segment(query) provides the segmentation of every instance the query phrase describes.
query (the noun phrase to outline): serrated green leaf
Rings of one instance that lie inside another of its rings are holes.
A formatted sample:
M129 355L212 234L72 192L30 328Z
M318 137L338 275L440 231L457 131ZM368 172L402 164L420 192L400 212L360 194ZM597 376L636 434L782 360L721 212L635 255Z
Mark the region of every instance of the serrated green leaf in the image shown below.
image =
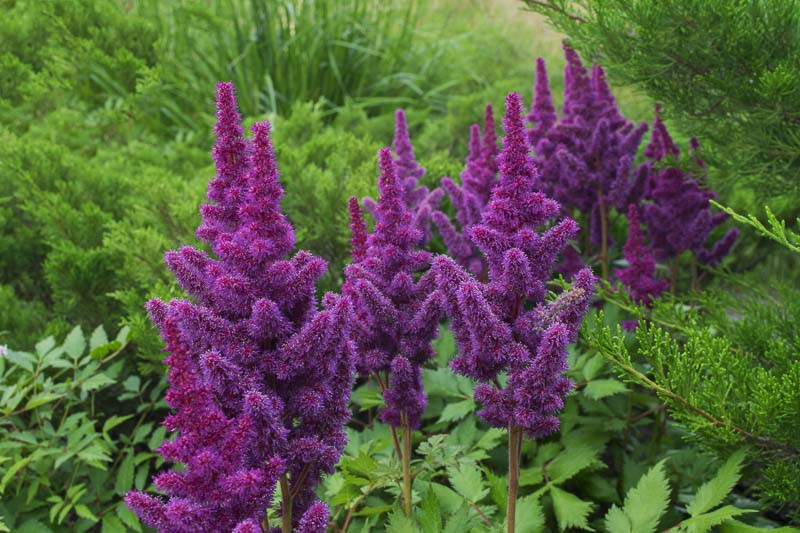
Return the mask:
M91 511L86 505L82 504L77 504L74 509L77 515L82 518L92 521L93 523L99 521L99 518L91 512Z
M563 531L571 527L594 531L588 524L588 516L593 509L594 505L590 502L584 501L571 493L565 491L554 486L551 486L550 493L553 503L554 510L560 530Z
M423 533L440 533L442 529L442 515L438 499L430 486L426 494L421 503L418 514L418 521Z
M102 325L100 325L91 334L89 343L90 351L102 345L108 344L109 341L106 333Z
M627 387L620 381L613 379L600 379L591 381L587 384L583 391L584 395L590 399L597 400L627 391Z
M116 481L115 484L115 493L121 496L125 494L133 486L134 472L134 459L133 455L129 453L125 457L118 468Z
M607 513L604 520L604 526L608 533L632 533L631 524L629 519L623 510L615 505L612 506Z
M94 348L90 351L90 357L94 360L98 360L103 358L120 348L122 345L120 342L115 340L101 345Z
M128 527L138 532L142 532L142 527L138 518L126 505L122 500L115 507L116 516Z
M395 509L388 517L385 533L414 533L419 531L411 518L405 515L403 511L399 509Z
M49 403L58 399L62 397L62 395L48 392L42 392L31 397L24 407L25 410L34 409L42 405Z
M597 354L590 358L584 365L582 372L585 379L590 381L594 379L603 367L605 363L605 360L601 354Z
M733 488L740 478L740 472L745 455L745 449L740 449L729 457L713 478L705 483L700 487L691 503L687 506L687 511L689 515L694 517L706 512L720 504Z
M56 341L51 335L36 344L35 347L36 352L39 356L43 356L56 346Z
M630 520L632 530L636 533L650 533L655 531L661 517L664 513L669 502L670 490L664 468L664 460L662 460L641 477L636 486L627 493L625 500L623 510Z
M470 518L470 510L468 506L464 505L449 517L444 528L443 533L462 533L469 530Z
M709 513L700 514L682 522L682 524L688 533L707 533L711 528L720 524L737 516L751 512L756 512L753 510L740 509L730 505L727 505Z
M515 533L539 533L544 530L545 522L544 512L538 497L531 495L518 499L516 506L515 519Z
M68 335L65 339L62 346L65 352L74 359L78 358L84 351L86 346L86 339L80 326L76 326Z
M127 420L133 417L135 415L124 415L126 416L113 415L106 420L103 425L102 432L106 433L112 429L123 423Z
M352 394L351 401L363 410L378 406L384 406L384 401L383 396L380 391L366 387L361 387Z
M474 410L475 404L473 400L469 399L461 401L447 404L443 410L438 421L439 422L448 422L460 420L464 418Z
M484 431L477 443L475 445L476 448L482 449L488 451L493 450L503 442L507 434L505 429L495 428L489 428L488 430Z
M5 474L0 481L0 495L5 491L5 488L9 481L13 478L15 474L23 468L34 459L33 455L26 457L21 459L15 462L8 470Z
M488 494L489 489L484 486L482 475L478 467L471 464L462 464L455 466L448 467L448 477L451 485L456 492L472 503L478 502Z
M21 352L9 350L5 357L5 359L24 369L29 372L32 372L36 361L35 356L27 352Z
M547 466L547 472L550 479L553 484L559 484L571 478L583 470L596 464L601 464L597 457L603 450L603 446L595 446L585 443L581 443L576 445L568 447L558 454Z
M103 517L101 533L126 533L126 529L124 525L115 515L108 514Z
M114 384L114 380L102 373L98 373L83 381L81 388L82 392L87 392L100 389L106 385Z

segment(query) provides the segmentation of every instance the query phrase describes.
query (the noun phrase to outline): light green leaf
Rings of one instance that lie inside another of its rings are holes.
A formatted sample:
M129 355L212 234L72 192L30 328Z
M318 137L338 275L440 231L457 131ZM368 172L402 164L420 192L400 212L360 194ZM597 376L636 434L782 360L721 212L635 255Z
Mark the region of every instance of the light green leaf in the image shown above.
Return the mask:
M91 335L89 343L90 351L93 350L99 346L107 344L109 341L106 333L102 325L96 328Z
M730 505L727 505L712 512L698 515L682 522L682 524L688 533L707 533L713 527L742 514L756 511L752 510L740 509Z
M86 344L85 337L80 326L76 326L68 335L65 339L62 347L67 354L74 359L78 358L84 351Z
M605 529L610 533L632 533L631 524L629 519L622 509L613 504L607 513L604 520Z
M433 489L429 487L425 496L422 500L418 515L418 521L422 529L423 533L440 533L442 528L442 516L438 500Z
M82 391L86 392L94 390L98 390L106 385L113 384L114 380L102 373L97 373L84 381L81 386Z
M740 478L740 472L743 461L745 457L745 449L740 449L729 457L713 478L702 485L687 508L687 512L692 516L696 516L706 512L720 504L733 488Z
M583 470L596 464L601 464L597 457L603 450L602 445L598 446L593 446L587 443L581 443L569 447L564 450L551 462L547 466L547 472L553 484L559 484L571 478Z
M4 492L5 488L9 481L13 478L15 474L23 468L34 459L33 455L23 458L14 463L5 474L0 482L0 495Z
M34 366L36 359L33 355L27 352L20 352L9 350L5 357L5 359L24 369L29 372L33 371Z
M127 343L128 336L130 332L130 327L126 325L121 328L117 335L116 340L117 341L123 345Z
M403 511L399 509L395 509L388 517L388 521L386 527L386 533L415 533L420 530L415 525L412 519L405 515Z
M582 371L583 375L586 380L593 380L604 366L605 360L601 354L596 354L585 363Z
M33 396L29 400L25 405L24 409L26 410L33 409L40 406L56 400L62 397L62 395L48 392L42 392L38 394Z
M539 533L544 530L545 523L544 514L539 498L531 494L517 500L515 518L515 533ZM507 521L506 519L503 530L507 529Z
M448 475L450 483L455 491L472 503L478 502L488 494L489 490L484 485L481 473L477 466L462 463L456 467L452 466L448 467Z
M135 415L124 415L126 416L113 415L106 420L103 425L102 432L106 433L115 427L123 423L127 420L133 417Z
M464 505L451 516L447 521L443 533L462 533L469 530L470 520L470 510L468 506Z
M473 411L475 407L474 401L470 399L452 403L448 403L443 410L438 421L439 422L447 422L461 420Z
M133 486L134 470L134 456L130 453L125 456L118 469L115 487L115 493L119 495L123 495Z
M115 515L108 514L103 517L101 533L126 533L127 531L124 525Z
M572 527L591 531L595 531L589 525L587 519L594 507L592 503L584 501L570 493L551 485L550 492L559 528L562 531Z
M489 451L494 449L502 443L506 435L506 430L498 428L490 428L484 432L474 447Z
M142 532L142 527L136 515L129 509L123 501L120 501L117 505L115 510L116 512L116 516L128 527L138 532Z
M87 506L83 504L79 504L75 506L75 511L78 516L82 518L87 519L93 522L99 521L99 518L93 514Z
M627 391L628 390L622 382L614 379L597 379L589 382L584 389L584 395L591 399L597 400Z
M35 345L35 349L38 355L43 356L47 353L54 347L56 346L56 340L51 336L42 340Z
M670 491L664 468L664 461L662 460L641 477L636 486L627 493L623 510L630 520L632 531L636 533L649 533L655 531L661 517L666 510L669 501Z

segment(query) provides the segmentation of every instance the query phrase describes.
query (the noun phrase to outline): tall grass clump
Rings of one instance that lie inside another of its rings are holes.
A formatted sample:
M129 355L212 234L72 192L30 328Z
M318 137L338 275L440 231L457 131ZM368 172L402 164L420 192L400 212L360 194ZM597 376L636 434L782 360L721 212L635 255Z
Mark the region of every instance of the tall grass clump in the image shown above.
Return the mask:
M417 29L423 11L419 2L353 0L348 2L288 0L251 1L235 0L215 0L202 4L192 2L166 3L150 0L135 0L130 10L160 24L161 89L171 96L162 102L159 110L165 120L177 127L192 128L197 119L189 111L207 99L207 88L220 79L232 80L238 89L243 115L250 116L266 113L284 113L295 101L322 101L332 109L353 98L368 107L386 109L414 101L436 101L443 108L443 91L459 81L449 79L449 69L442 56L447 43L438 36L420 34Z

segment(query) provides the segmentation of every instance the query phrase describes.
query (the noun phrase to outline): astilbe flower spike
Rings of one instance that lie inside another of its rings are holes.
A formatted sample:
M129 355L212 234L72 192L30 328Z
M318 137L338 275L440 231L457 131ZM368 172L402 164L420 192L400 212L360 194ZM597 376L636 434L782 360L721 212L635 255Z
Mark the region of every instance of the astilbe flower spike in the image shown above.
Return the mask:
M324 473L332 472L346 441L344 426L351 415L347 407L352 383L354 348L347 335L352 309L348 298L327 293L318 311L314 283L325 272L325 262L302 251L285 260L294 245L294 231L279 209L282 192L267 123L254 123L250 142L243 137L232 83L217 85L217 143L214 150L217 174L209 185L209 203L201 207L203 221L196 234L210 246L217 258L190 246L166 254L166 262L193 300L149 301L147 308L166 343L169 389L165 398L173 411L163 423L177 435L159 448L165 460L184 465L181 471L166 471L156 476L155 485L168 496L166 500L137 491L129 492L125 500L147 525L164 532L234 531L238 533L261 532L278 482L282 488L283 531L324 532L328 509L315 498L315 488Z
M643 163L634 169L632 165L647 126L646 122L636 126L620 113L601 67L594 65L590 74L583 65L577 53L564 43L566 62L564 81L564 101L560 118L555 113L544 60L539 58L536 65L536 77L533 106L526 118L535 126L528 130L528 140L535 153L535 160L540 171L541 189L560 203L567 212L577 210L588 215L589 242L600 249L600 260L604 277L607 271L609 236L609 214L612 206L622 213L630 203L637 203L644 193L650 166ZM567 258L569 263L558 269L570 278L575 272L577 254L571 251Z
M497 181L497 145L492 106L487 104L484 120L484 133L481 139L480 127L476 124L471 125L469 152L467 157L465 170L461 173L461 186L457 185L453 180L447 177L442 178L441 184L456 209L456 219L461 230L457 230L446 214L440 211L433 212L433 220L439 230L450 255L462 266L476 276L481 277L485 275L486 266L484 256L466 234L470 227L480 222L484 210L489 201L492 190Z
M685 251L691 251L701 263L715 265L728 253L738 237L738 228L732 228L709 248L705 246L712 229L727 219L727 213L712 213L709 201L716 197L715 193L689 172L675 166L667 166L652 170L646 198L651 201L643 205L643 219L647 225L653 252L658 261L674 260ZM671 138L660 116L660 110L657 106L652 137L645 151L652 164L659 162L679 163L680 151ZM693 165L701 171L705 164L697 157L696 152L699 147L696 139L691 139Z
M553 434L559 427L557 415L572 384L563 374L567 368L566 347L574 340L592 297L596 280L588 268L578 272L572 287L553 301L546 301L546 284L551 278L554 264L559 254L577 234L578 226L573 220L566 218L552 224L548 229L537 231L561 212L561 205L535 190L538 183L537 171L528 156L528 146L521 113L521 96L511 92L506 101L504 149L499 158L500 179L493 191L481 222L469 228L468 235L488 260L488 280L482 283L471 276L449 257L437 256L432 267L460 353L450 363L455 372L478 380L474 398L484 406L478 414L491 426L509 428L509 531L513 531L513 525L519 469L519 452L523 433L534 439ZM501 386L500 373L508 375L507 385Z
M640 224L638 210L635 204L631 204L628 209L628 221L629 225L628 238L623 249L625 258L628 263L628 267L615 270L615 275L627 288L634 301L644 305L650 305L653 299L669 287L669 282L665 280L660 280L655 277L656 263L651 251L645 244L644 237Z
M422 244L428 243L431 236L430 222L432 214L436 210L444 195L443 191L438 188L431 191L427 187L418 185L419 179L423 177L426 171L417 163L410 137L404 109L397 109L395 116L395 129L392 150L394 154L395 171L402 191L403 201L412 214L412 224L422 232ZM374 217L376 213L377 203L371 198L367 197L362 200L365 209Z
M410 471L405 471L410 463L410 444L411 430L418 427L427 402L422 386L422 366L434 356L430 343L438 334L438 323L443 313L442 295L434 288L430 274L416 282L414 274L430 266L431 254L418 249L423 239L421 230L414 224L411 213L404 201L403 185L396 173L396 165L387 147L379 152L380 174L379 185L380 197L375 209L376 224L373 233L365 237L365 225L357 202L353 197L350 201L353 263L346 268L343 292L354 304L356 322L352 328L357 347L357 369L363 376L374 375L382 388L386 405L381 414L382 420L391 426L393 434L398 426L403 430L405 451L398 450L404 469L406 511L410 512Z

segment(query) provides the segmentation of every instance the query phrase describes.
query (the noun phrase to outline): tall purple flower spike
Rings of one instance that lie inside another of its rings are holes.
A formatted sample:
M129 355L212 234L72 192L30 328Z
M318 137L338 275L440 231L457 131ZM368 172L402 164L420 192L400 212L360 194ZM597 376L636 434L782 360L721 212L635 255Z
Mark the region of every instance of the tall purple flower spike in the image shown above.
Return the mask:
M137 491L129 492L125 500L147 525L165 532L234 531L238 533L259 532L278 480L290 486L293 524L297 531L324 533L328 509L315 498L315 489L323 473L331 473L346 443L345 423L350 419L348 404L352 383L355 348L347 336L353 308L347 297L326 294L318 311L314 285L326 268L325 262L301 250L290 259L284 259L294 246L294 231L280 210L282 191L267 122L253 124L251 141L244 139L232 83L217 85L217 143L214 149L217 175L209 185L209 203L201 207L203 221L196 235L210 246L217 258L190 246L166 253L166 262L192 300L150 301L147 309L166 342L169 388L165 399L174 412L163 423L177 437L164 443L159 450L166 461L183 464L183 470L165 471L154 478L155 485L168 495L167 500Z
M418 181L425 173L425 169L420 166L416 160L410 137L404 109L397 109L395 117L395 129L392 147L394 154L395 171L402 193L405 206L412 212L412 225L422 232L422 244L428 243L431 236L430 222L432 214L436 209L444 196L444 192L438 188L431 191L426 187L418 185ZM362 200L364 208L375 218L377 203L371 198L367 197Z
M628 209L628 215L629 229L627 242L624 246L624 256L628 263L628 268L615 270L615 275L628 289L633 300L640 304L650 305L653 299L669 287L669 281L656 279L655 274L656 263L651 251L644 243L644 237L640 225L638 210L635 204L631 204Z
M434 211L433 219L442 237L450 255L462 266L476 276L481 277L485 275L486 263L484 256L467 235L468 229L481 221L482 214L490 199L491 192L497 181L497 147L492 106L487 104L484 121L484 133L482 139L479 125L473 124L470 131L470 144L465 169L461 174L461 182L460 186L447 177L442 178L441 185L448 195L456 210L456 219L461 229L460 233L447 216L441 211Z
M427 402L422 386L421 367L434 355L430 344L438 332L438 323L443 313L442 295L434 289L432 275L427 274L417 281L414 274L430 266L431 254L419 249L423 239L422 232L414 223L412 213L405 204L403 184L396 174L396 166L388 147L379 152L380 174L379 185L380 197L375 209L376 224L373 233L367 236L361 212L355 197L350 200L353 263L347 267L343 292L354 304L356 321L353 327L353 336L357 344L357 369L363 375L375 374L384 387L385 410L381 413L383 421L395 427L405 424L413 428L418 427Z
M732 228L709 248L705 246L712 229L726 220L729 215L721 212L712 214L709 200L715 198L717 194L705 187L702 181L681 168L669 166L652 171L646 199L653 201L643 206L643 218L647 225L655 258L660 261L671 260L687 250L692 251L701 263L715 265L728 253L738 237L738 228ZM675 164L679 161L680 151L671 138L660 116L660 110L657 106L652 138L644 153L653 163L669 160ZM705 164L695 155L699 145L696 139L692 139L691 146L694 165L702 169Z
M572 384L563 374L566 368L566 345L574 341L593 294L596 280L590 270L585 269L576 274L573 286L554 300L547 302L545 284L551 278L554 261L578 231L577 223L567 218L553 223L548 229L537 231L560 213L560 205L540 192L535 192L538 176L528 156L528 145L521 113L521 96L511 92L506 100L504 149L499 158L500 179L493 191L481 223L470 227L467 234L488 260L488 282L479 282L447 256L436 257L432 269L461 354L452 360L451 367L457 373L478 380L474 398L484 405L479 414L490 426L522 429L531 438L546 436L556 431L559 425L557 415ZM501 372L509 376L504 388L499 379Z
M528 132L528 140L535 153L535 160L540 171L541 189L569 211L576 209L589 215L588 223L592 244L601 245L601 220L612 206L622 213L630 203L637 203L644 193L650 167L644 163L634 169L632 165L643 136L647 129L646 122L636 126L621 115L606 81L604 70L598 66L593 66L590 74L583 65L577 53L564 43L564 51L567 61L564 80L564 101L560 119L556 114L549 85L545 63L542 58L537 59L534 102L526 119L535 125Z

